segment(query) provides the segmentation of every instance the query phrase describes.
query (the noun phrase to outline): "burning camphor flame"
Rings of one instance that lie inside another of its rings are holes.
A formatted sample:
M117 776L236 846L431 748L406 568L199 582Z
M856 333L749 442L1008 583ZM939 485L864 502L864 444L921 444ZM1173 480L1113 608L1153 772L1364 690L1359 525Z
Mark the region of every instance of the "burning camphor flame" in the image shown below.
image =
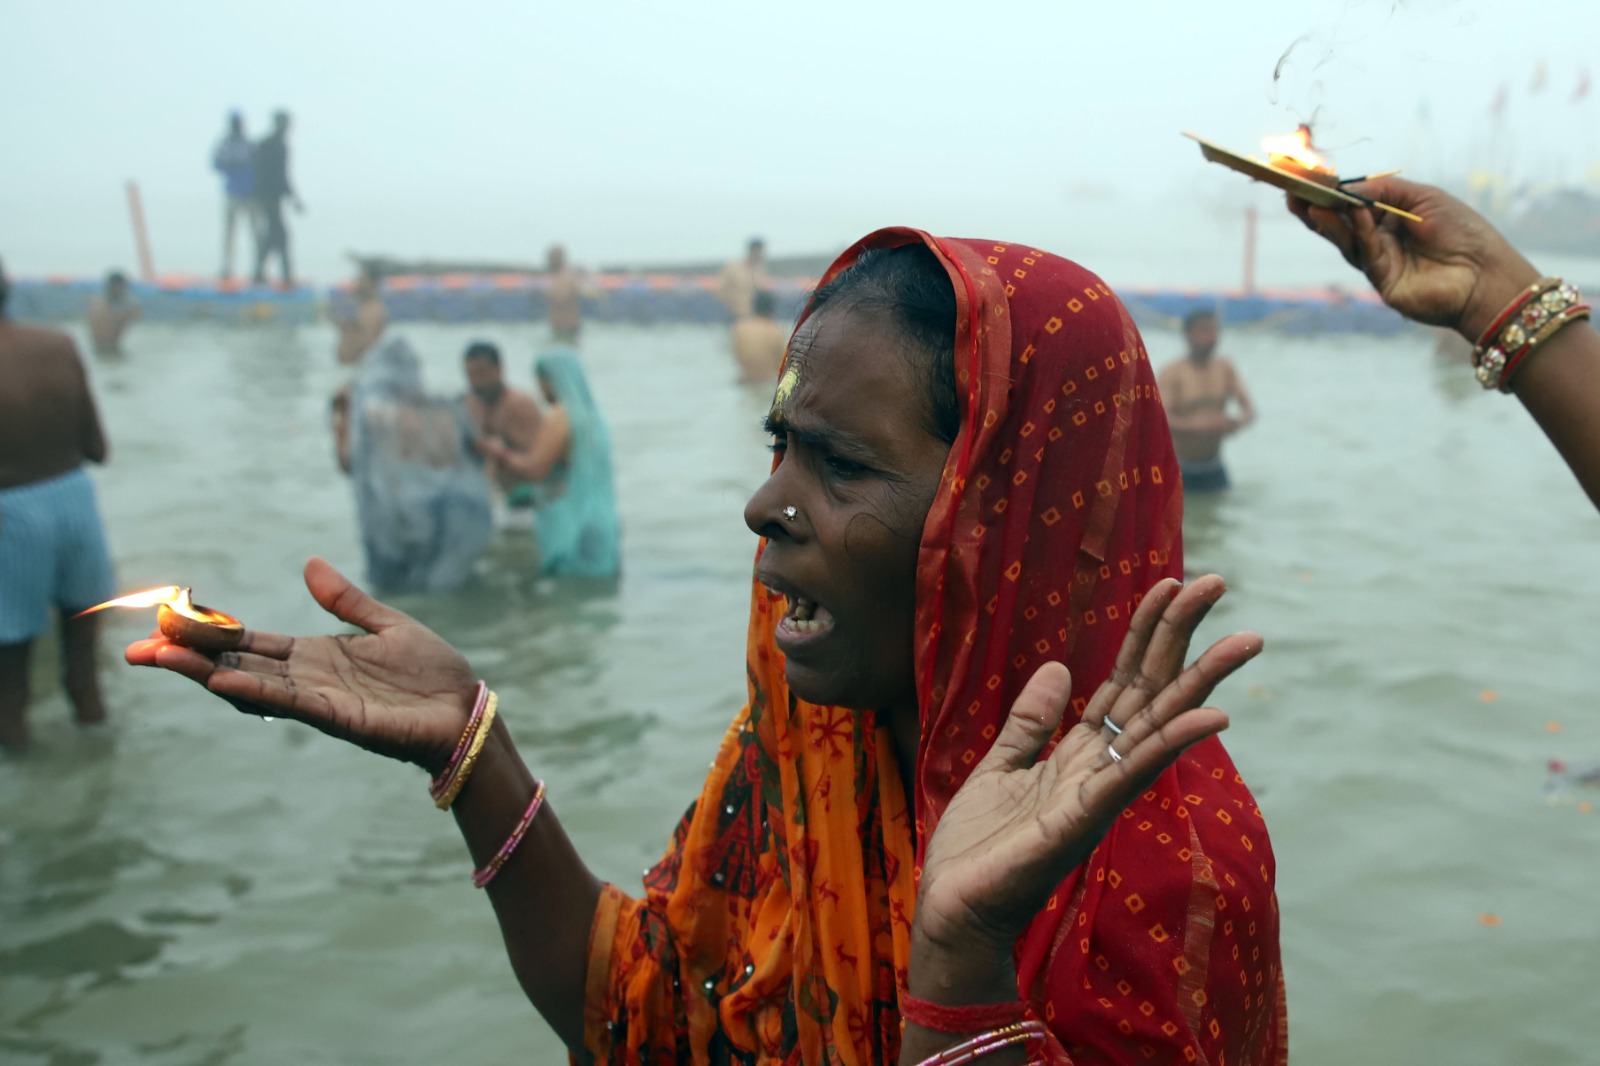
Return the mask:
M1336 173L1312 146L1310 128L1303 123L1291 134L1269 136L1263 139L1262 148L1268 155L1269 162L1277 166L1287 162L1301 169L1326 174Z
M179 614L199 622L223 625L238 625L237 621L228 615L198 607L192 603L191 588L175 586L166 586L127 595L110 600L81 612L78 617L113 607L124 608L146 608L164 605Z

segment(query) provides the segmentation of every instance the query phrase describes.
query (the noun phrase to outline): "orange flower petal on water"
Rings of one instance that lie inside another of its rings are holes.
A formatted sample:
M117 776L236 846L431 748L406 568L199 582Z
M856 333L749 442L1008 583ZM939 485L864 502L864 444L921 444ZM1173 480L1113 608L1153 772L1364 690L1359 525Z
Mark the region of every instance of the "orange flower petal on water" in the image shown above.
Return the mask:
M1580 801L1577 805L1577 810L1581 813L1587 814L1593 812L1593 804L1589 801Z
M1495 702L1499 697L1497 690L1490 688L1485 688L1479 692L1479 697L1482 702L1489 703Z
M1502 925L1502 919L1497 915L1490 913L1484 913L1479 916L1478 920L1480 924L1486 927L1498 927Z
M1562 724L1558 721L1550 721L1545 724L1545 731L1550 734L1560 733L1562 730Z

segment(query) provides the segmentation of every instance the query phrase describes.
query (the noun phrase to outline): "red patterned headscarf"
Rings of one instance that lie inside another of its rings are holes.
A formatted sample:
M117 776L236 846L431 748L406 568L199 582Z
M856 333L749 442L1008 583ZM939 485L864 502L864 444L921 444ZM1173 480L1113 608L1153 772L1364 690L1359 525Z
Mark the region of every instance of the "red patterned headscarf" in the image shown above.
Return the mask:
M910 229L875 232L845 253L823 279L833 279L865 250L922 242L941 260L955 289L958 312L955 375L965 415L924 528L919 557L915 657L923 719L915 793L915 838L887 727L875 714L808 704L789 693L773 635L783 600L754 586L747 658L751 698L726 735L705 787L637 901L608 886L593 927L586 1042L597 1062L892 1063L899 1053L898 995L903 991L920 853L950 798L988 747L1025 682L1043 662L1065 661L1075 681L1069 725L1110 670L1130 617L1148 587L1181 571L1182 489L1148 355L1125 307L1097 277L1075 264L1025 245L941 239ZM1017 946L1019 993L1054 1032L1054 1062L1275 1064L1287 1056L1273 860L1259 808L1215 739L1194 746L1121 816L1088 861L1060 885Z

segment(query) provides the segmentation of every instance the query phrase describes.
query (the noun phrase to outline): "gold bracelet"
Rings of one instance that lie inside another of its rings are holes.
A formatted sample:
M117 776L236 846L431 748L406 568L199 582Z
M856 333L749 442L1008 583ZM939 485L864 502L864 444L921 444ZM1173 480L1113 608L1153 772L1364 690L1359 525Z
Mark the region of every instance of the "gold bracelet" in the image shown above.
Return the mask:
M450 783L435 800L438 809L448 810L464 787L473 770L487 738L497 713L498 695L491 690L483 717L466 753Z

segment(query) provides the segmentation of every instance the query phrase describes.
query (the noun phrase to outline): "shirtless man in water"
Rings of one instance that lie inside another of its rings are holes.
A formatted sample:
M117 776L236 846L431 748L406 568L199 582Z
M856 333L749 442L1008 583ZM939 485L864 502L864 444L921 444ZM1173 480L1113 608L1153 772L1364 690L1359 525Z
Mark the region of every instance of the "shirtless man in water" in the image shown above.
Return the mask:
M95 662L98 615L75 619L75 614L115 595L111 564L92 485L82 464L105 462L108 449L82 361L72 341L59 331L21 326L4 317L9 285L0 267L0 749L18 751L28 746L29 734L25 714L29 691L29 662L33 642L48 629L52 607L60 617L63 682L79 725L95 724L105 719Z
M549 249L547 262L548 284L546 295L548 307L548 318L555 344L573 346L577 344L582 322L581 297L581 282L568 263L565 248L555 244Z
M1217 492L1229 488L1229 480L1220 453L1223 439L1253 422L1256 410L1233 362L1215 353L1221 329L1214 311L1196 310L1184 317L1183 330L1188 350L1185 357L1170 363L1159 372L1158 385L1165 406L1186 493ZM1233 414L1229 405L1236 405L1237 415Z
M379 280L368 270L363 268L357 277L352 294L356 304L354 317L333 319L338 332L337 357L341 365L359 364L366 353L376 345L387 325L387 312L381 296Z
M533 396L505 385L500 353L494 345L481 341L470 344L463 358L470 391L466 397L467 408L480 435L475 447L486 458L488 475L506 494L508 504L514 507L532 506L529 488L512 470L509 464L532 453L543 416L541 409Z
M140 307L130 296L127 278L120 272L113 272L107 276L103 294L91 297L87 314L88 323L95 354L102 356L122 356L121 341L126 331L142 314Z
M739 367L741 381L770 383L776 380L787 345L788 333L775 319L775 298L769 290L761 290L754 296L753 315L735 322L732 331L734 354Z

